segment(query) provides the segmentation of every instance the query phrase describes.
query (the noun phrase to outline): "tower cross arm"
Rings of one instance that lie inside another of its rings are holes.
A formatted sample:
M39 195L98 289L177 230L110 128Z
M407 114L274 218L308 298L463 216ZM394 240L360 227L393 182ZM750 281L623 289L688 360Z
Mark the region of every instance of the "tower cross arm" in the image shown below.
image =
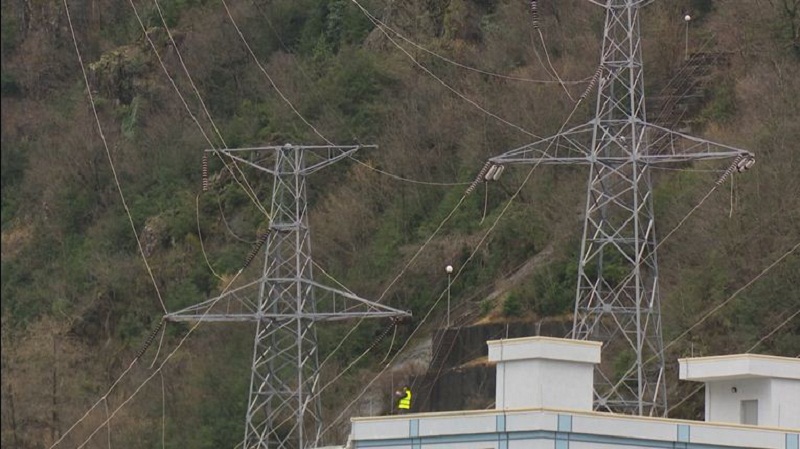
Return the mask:
M643 123L643 128L650 150L643 153L639 158L648 164L683 162L690 161L734 158L739 156L754 157L750 151L692 136L649 123Z
M678 132L646 122L635 120L634 125L627 128L636 136L636 151L631 150L630 138L626 140L622 133L611 132L611 126L601 122L595 129L593 121L561 133L517 148L490 159L493 164L569 165L591 164L595 163L622 164L633 160L649 165L653 164L736 158L741 156L746 157L754 157L750 151ZM606 149L615 148L612 152L601 151L601 146ZM598 148L592 151L592 143L594 139Z
M288 144L281 146L270 146L228 149L214 149L205 151L219 153L233 160L252 167L275 176L279 176L286 173L282 173L276 170L274 166L267 166L259 159L241 157L240 153L245 152L265 153L281 151L299 150L307 154L315 156L315 160L310 161L299 173L301 175L308 175L351 155L360 149L365 148L377 148L377 145L358 145L342 146L332 145L310 146L300 146Z
M631 6L642 7L646 6L656 1L657 0L635 0L631 2ZM607 8L611 6L611 1L601 0L587 0L587 1L600 7Z
M168 314L164 318L169 321L178 322L195 322L199 321L232 322L270 320L280 321L290 319L296 319L299 315L294 311L273 312L265 308L259 309L258 305L249 299L250 290L256 289L260 283L283 283L297 281L293 279L284 279L262 278L231 290L202 302ZM411 313L365 299L352 293L329 287L312 280L300 279L299 282L320 293L326 293L334 295L337 299L338 306L333 311L306 312L302 313L303 318L315 321L336 321L368 316L373 317L410 317Z
M583 164L591 162L591 144L593 129L593 123L586 123L550 137L539 140L512 150L490 159L492 163L500 165L509 164L548 164L552 165L571 164Z

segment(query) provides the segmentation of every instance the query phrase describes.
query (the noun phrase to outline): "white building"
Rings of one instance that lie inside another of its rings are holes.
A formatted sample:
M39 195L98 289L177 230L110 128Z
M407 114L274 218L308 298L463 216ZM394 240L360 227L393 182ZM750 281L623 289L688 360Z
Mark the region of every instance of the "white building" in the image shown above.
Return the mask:
M739 448L800 449L800 359L748 355L689 359L681 359L681 379L706 382L706 422L643 417L592 412L592 385L593 365L600 362L600 344L595 342L536 337L489 341L489 360L497 362L496 408L492 410L414 414L353 419L349 446L355 449L596 449L620 448L721 449Z

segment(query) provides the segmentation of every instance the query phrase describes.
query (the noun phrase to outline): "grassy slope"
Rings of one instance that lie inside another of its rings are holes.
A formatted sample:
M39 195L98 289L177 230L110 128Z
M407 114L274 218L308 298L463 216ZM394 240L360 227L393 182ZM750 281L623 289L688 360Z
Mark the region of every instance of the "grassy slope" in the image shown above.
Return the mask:
M141 262L86 100L61 2L38 2L25 13L22 5L3 3L2 215L3 443L25 448L48 445L90 406L127 365L162 312L154 288ZM709 41L715 50L732 52L730 70L719 80L697 130L704 137L755 150L757 168L714 194L660 252L665 338L669 341L759 273L800 239L800 185L798 165L800 70L794 21L779 1L754 11L736 1L718 1L691 24L693 44ZM307 1L236 5L233 12L277 86L326 137L339 142L376 142L382 147L359 158L392 173L426 181L470 181L484 159L532 139L478 111L419 70L348 2ZM208 146L158 65L126 2L70 4L104 129L134 223L144 242L160 294L171 311L214 293L224 284L204 263L197 221L211 266L225 278L237 270L251 246L237 239L252 240L267 221L232 182L223 180L198 200L200 149ZM316 261L354 291L376 298L455 205L465 186L445 187L398 182L354 164L340 164L312 178L311 205ZM562 313L572 287L570 266L580 226L584 173L543 169L530 183L453 286L454 301L478 303L502 278L554 241L553 263L509 295L524 313ZM320 141L275 94L216 3L173 1L162 5L184 59L228 145ZM251 337L249 328L203 326L164 371L168 447L231 447L240 439ZM436 8L425 2L364 3L414 40L455 60L497 72L535 78L547 77L531 47L536 43L523 2L454 2ZM800 259L795 253L673 347L670 356L745 351L799 307ZM447 284L441 266L462 264L506 203L508 191L495 186L471 196L386 296L391 303L422 315ZM498 79L467 72L408 46L414 56L453 87L505 119L543 136L555 132L570 108L569 100L559 88ZM593 73L602 19L597 10L575 0L542 5L543 32L556 67L564 79L579 79ZM681 58L683 23L672 20L684 4L651 5L643 23L648 88L657 90ZM129 447L155 447L160 437L162 385L157 376L113 422L113 442ZM716 176L702 171L659 174L656 203L661 236L671 229L711 187ZM163 29L150 34L193 112L201 114ZM377 360L367 360L324 399L330 414L369 377ZM760 345L757 351L793 356L800 353L797 319ZM332 376L366 348L384 324L366 324L325 373ZM108 402L113 409L149 372L142 365ZM75 447L105 416L103 403L67 443ZM324 353L346 329L333 327L320 331ZM509 170L502 184L513 191L523 179L523 170ZM251 176L251 184L263 199L269 194L269 180ZM140 5L147 27L160 25L152 5ZM166 334L165 348L173 348L185 328L175 326ZM211 124L200 116L200 125L216 145ZM696 402L676 411L687 417L697 412ZM584 107L574 121L587 118L591 111ZM686 385L671 388L679 398Z

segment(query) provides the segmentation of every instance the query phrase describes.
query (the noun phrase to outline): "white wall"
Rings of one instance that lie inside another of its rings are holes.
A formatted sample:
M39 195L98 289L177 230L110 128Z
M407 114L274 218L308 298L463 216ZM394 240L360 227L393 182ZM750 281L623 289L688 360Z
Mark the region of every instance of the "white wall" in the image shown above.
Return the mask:
M734 449L787 449L787 435L800 433L800 428L780 429L629 416L603 413L547 410L537 409L506 412L496 410L402 415L377 418L353 419L352 435L355 448L386 449L409 449L417 443L421 449L499 449L503 440L508 437L507 449L554 449L556 438L569 438L569 449L629 449L666 447L671 443L705 444Z
M496 409L541 407L563 409L592 410L593 365L588 364L542 359L514 360L497 364L496 395Z
M758 400L758 426L772 420L772 405L770 399L770 379L764 378L751 378L745 379L717 381L706 383L706 404L705 417L707 422L741 423L741 400Z
M800 429L800 382L795 380L783 379L772 379L771 386L772 400L771 409L772 421L763 425L768 425Z
M751 378L746 379L719 381L710 382L706 384L706 404L705 417L707 422L741 423L741 400L758 400L758 425L778 427L800 428L800 381L785 379Z

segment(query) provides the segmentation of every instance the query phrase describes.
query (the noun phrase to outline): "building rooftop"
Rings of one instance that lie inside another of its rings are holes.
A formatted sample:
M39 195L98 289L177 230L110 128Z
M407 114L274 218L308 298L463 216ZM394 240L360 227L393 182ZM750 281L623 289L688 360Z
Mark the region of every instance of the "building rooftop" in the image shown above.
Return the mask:
M730 379L740 379L762 377L800 380L800 359L765 355L749 354L729 355L679 359L680 369L680 378L684 380L701 381L708 381Z
M494 410L423 413L361 418L353 418L348 448L395 449L641 449L649 448L692 449L800 449L800 359L745 354L680 360L681 379L706 382L706 421L690 421L656 417L636 416L592 411L593 365L600 362L600 343L542 337L489 341L489 359L497 362L497 393Z
M434 448L438 449L469 448L492 449L531 448L565 449L578 447L583 449L636 448L684 448L707 449L736 448L759 449L798 449L800 429L777 428L634 416L597 412L539 408L428 413L352 419L352 448Z

